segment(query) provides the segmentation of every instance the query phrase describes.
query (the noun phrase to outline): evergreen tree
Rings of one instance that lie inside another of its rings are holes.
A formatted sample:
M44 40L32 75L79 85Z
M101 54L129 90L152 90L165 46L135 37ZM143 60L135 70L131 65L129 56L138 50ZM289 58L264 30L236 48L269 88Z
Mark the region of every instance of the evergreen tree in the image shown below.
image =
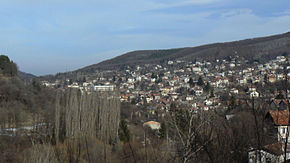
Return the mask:
M236 107L236 98L233 96L231 96L230 101L230 105L229 103L228 109L229 111L235 109Z
M151 78L153 78L157 79L157 75L154 73L152 73Z
M210 83L208 82L205 86L203 90L205 91L203 92L209 93L211 86L210 88Z
M276 99L284 99L284 95L280 92L275 98Z
M268 81L268 75L266 73L264 76L264 82L267 83Z
M10 63L10 61L9 57L4 55L0 55L0 68L4 68L4 66L6 63Z
M126 143L130 141L130 132L128 128L127 123L123 118L120 122L119 129L119 139L124 142Z
M204 86L204 82L201 76L200 76L198 80L197 85L202 86Z
M212 91L211 89L210 98L215 97L213 89Z
M190 79L188 82L192 88L194 86L194 82L191 76Z
M166 133L166 129L167 131L166 126L164 122L161 123L161 128L159 130L159 138L163 139L164 137L165 139Z

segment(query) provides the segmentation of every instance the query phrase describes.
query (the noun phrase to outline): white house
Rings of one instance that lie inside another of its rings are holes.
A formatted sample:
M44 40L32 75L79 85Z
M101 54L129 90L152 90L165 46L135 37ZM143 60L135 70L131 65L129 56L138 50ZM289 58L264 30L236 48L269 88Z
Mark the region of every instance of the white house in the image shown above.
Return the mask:
M114 85L95 85L94 88L95 91L114 91L115 87Z
M187 96L186 99L188 101L193 101L194 100L193 96Z
M200 72L201 70L201 68L199 67L192 67L192 71L196 72Z
M195 87L194 89L196 97L197 96L201 96L203 93L203 89L200 87Z
M250 93L250 97L253 97L251 98L255 97L254 98L259 97L259 93L256 91L254 91Z
M233 87L230 91L231 94L238 94L239 93L238 89L234 88Z

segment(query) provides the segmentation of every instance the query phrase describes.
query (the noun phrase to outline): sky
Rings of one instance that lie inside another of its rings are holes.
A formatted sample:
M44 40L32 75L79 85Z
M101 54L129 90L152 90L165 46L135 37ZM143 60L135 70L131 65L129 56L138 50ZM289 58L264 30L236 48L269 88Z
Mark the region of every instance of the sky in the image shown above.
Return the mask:
M225 42L284 33L290 31L290 0L40 0L0 0L0 54L8 55L13 61L17 63L20 70L37 75L43 75L74 70L109 59L134 50L175 48L182 47L189 47L218 42Z

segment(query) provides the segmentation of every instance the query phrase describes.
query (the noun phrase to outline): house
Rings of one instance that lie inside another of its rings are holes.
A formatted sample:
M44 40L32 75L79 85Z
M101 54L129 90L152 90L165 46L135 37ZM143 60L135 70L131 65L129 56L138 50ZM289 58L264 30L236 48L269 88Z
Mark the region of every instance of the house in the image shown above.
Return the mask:
M271 75L268 77L268 81L272 83L276 82L276 76L275 75Z
M160 100L160 95L158 94L153 94L154 101L155 100Z
M187 96L186 99L186 101L193 101L194 99L194 97L192 96Z
M275 127L277 130L276 129L278 139L278 143L270 144L265 146L261 149L250 150L248 153L248 157L249 163L259 163L261 162L280 163L284 162L285 152L285 147L287 147L286 150L286 160L290 161L290 143L285 146L286 144L286 140L285 142L287 135L288 135L288 139L290 139L290 137L289 133L287 134L287 126L288 128L288 132L289 132L290 124L289 122L290 118L290 114L289 110L270 110L266 115L266 119L272 123Z
M277 56L276 58L278 62L285 62L286 60L285 56Z
M249 92L253 92L257 90L256 89L254 86L251 86L248 88Z
M241 84L242 85L247 83L247 81L244 77L243 79L238 79L239 84Z
M285 80L285 75L283 74L277 74L277 80Z
M250 97L253 98L259 97L259 93L256 91L254 91L250 93Z
M235 63L230 63L229 67L230 66L232 68L234 68L236 66Z
M192 71L196 72L200 72L201 70L201 68L199 67L192 67Z
M171 93L170 95L173 100L177 99L178 98L178 94L176 93Z
M229 79L226 77L223 78L223 83L225 84L229 84Z
M289 110L271 110L267 113L266 118L271 122L272 122L277 130L277 133L278 141L282 141L286 140L287 134L287 126L288 128L288 132L290 129L290 125L289 121L290 117L290 113ZM288 134L288 138L290 141L290 134Z
M230 91L231 94L238 94L239 93L238 89L234 88L233 87Z
M194 87L194 91L196 96L201 96L203 93L203 89L200 87Z
M212 106L214 102L214 99L206 99L204 102L205 105L208 106Z
M281 163L284 162L284 155L285 147L285 143L277 142L279 143L276 143L264 146L261 150L253 150L249 151L248 155L249 163ZM286 157L286 161L290 159L290 143L287 147L286 151L287 151ZM261 162L260 161L259 156L260 154ZM259 157L256 157L257 156Z
M132 83L136 80L133 78L128 78L127 82L128 80L128 83Z

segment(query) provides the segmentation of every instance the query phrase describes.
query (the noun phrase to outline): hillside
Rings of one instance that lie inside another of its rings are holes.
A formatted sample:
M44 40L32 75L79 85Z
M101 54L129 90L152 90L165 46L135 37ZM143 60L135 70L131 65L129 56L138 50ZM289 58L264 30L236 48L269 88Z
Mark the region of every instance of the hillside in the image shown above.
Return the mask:
M217 58L224 58L228 56L234 55L238 55L250 59L263 61L264 60L271 59L277 55L288 54L290 53L290 32L278 35L244 40L232 42L222 43L218 43L206 45L195 47L190 47L174 49L162 50L147 50L135 51L127 53L109 60L104 61L100 63L96 64L77 70L82 72L87 71L93 71L97 69L105 70L106 69L113 69L122 67L122 66L151 63L162 63L169 60L183 60L206 59L211 60Z
M32 74L28 73L27 73L20 71L19 70L18 75L20 78L21 79L24 81L28 81L33 80L31 79L38 77Z
M126 66L143 65L141 64L153 63L160 64L165 63L169 60L182 60L193 61L196 59L203 59L210 60L222 58L227 58L225 57L236 55L247 58L248 60L253 61L253 60L263 62L274 58L278 55L285 55L290 54L290 32L287 33L265 37L249 39L238 41L231 42L210 44L196 47L189 47L173 49L159 50L143 50L130 52L102 62L79 69L75 71L69 73L69 74L80 73L93 73L97 70L109 70L113 69L117 70ZM57 75L59 77L64 76L68 76L68 73L62 73ZM45 77L51 79L52 76L47 76Z

